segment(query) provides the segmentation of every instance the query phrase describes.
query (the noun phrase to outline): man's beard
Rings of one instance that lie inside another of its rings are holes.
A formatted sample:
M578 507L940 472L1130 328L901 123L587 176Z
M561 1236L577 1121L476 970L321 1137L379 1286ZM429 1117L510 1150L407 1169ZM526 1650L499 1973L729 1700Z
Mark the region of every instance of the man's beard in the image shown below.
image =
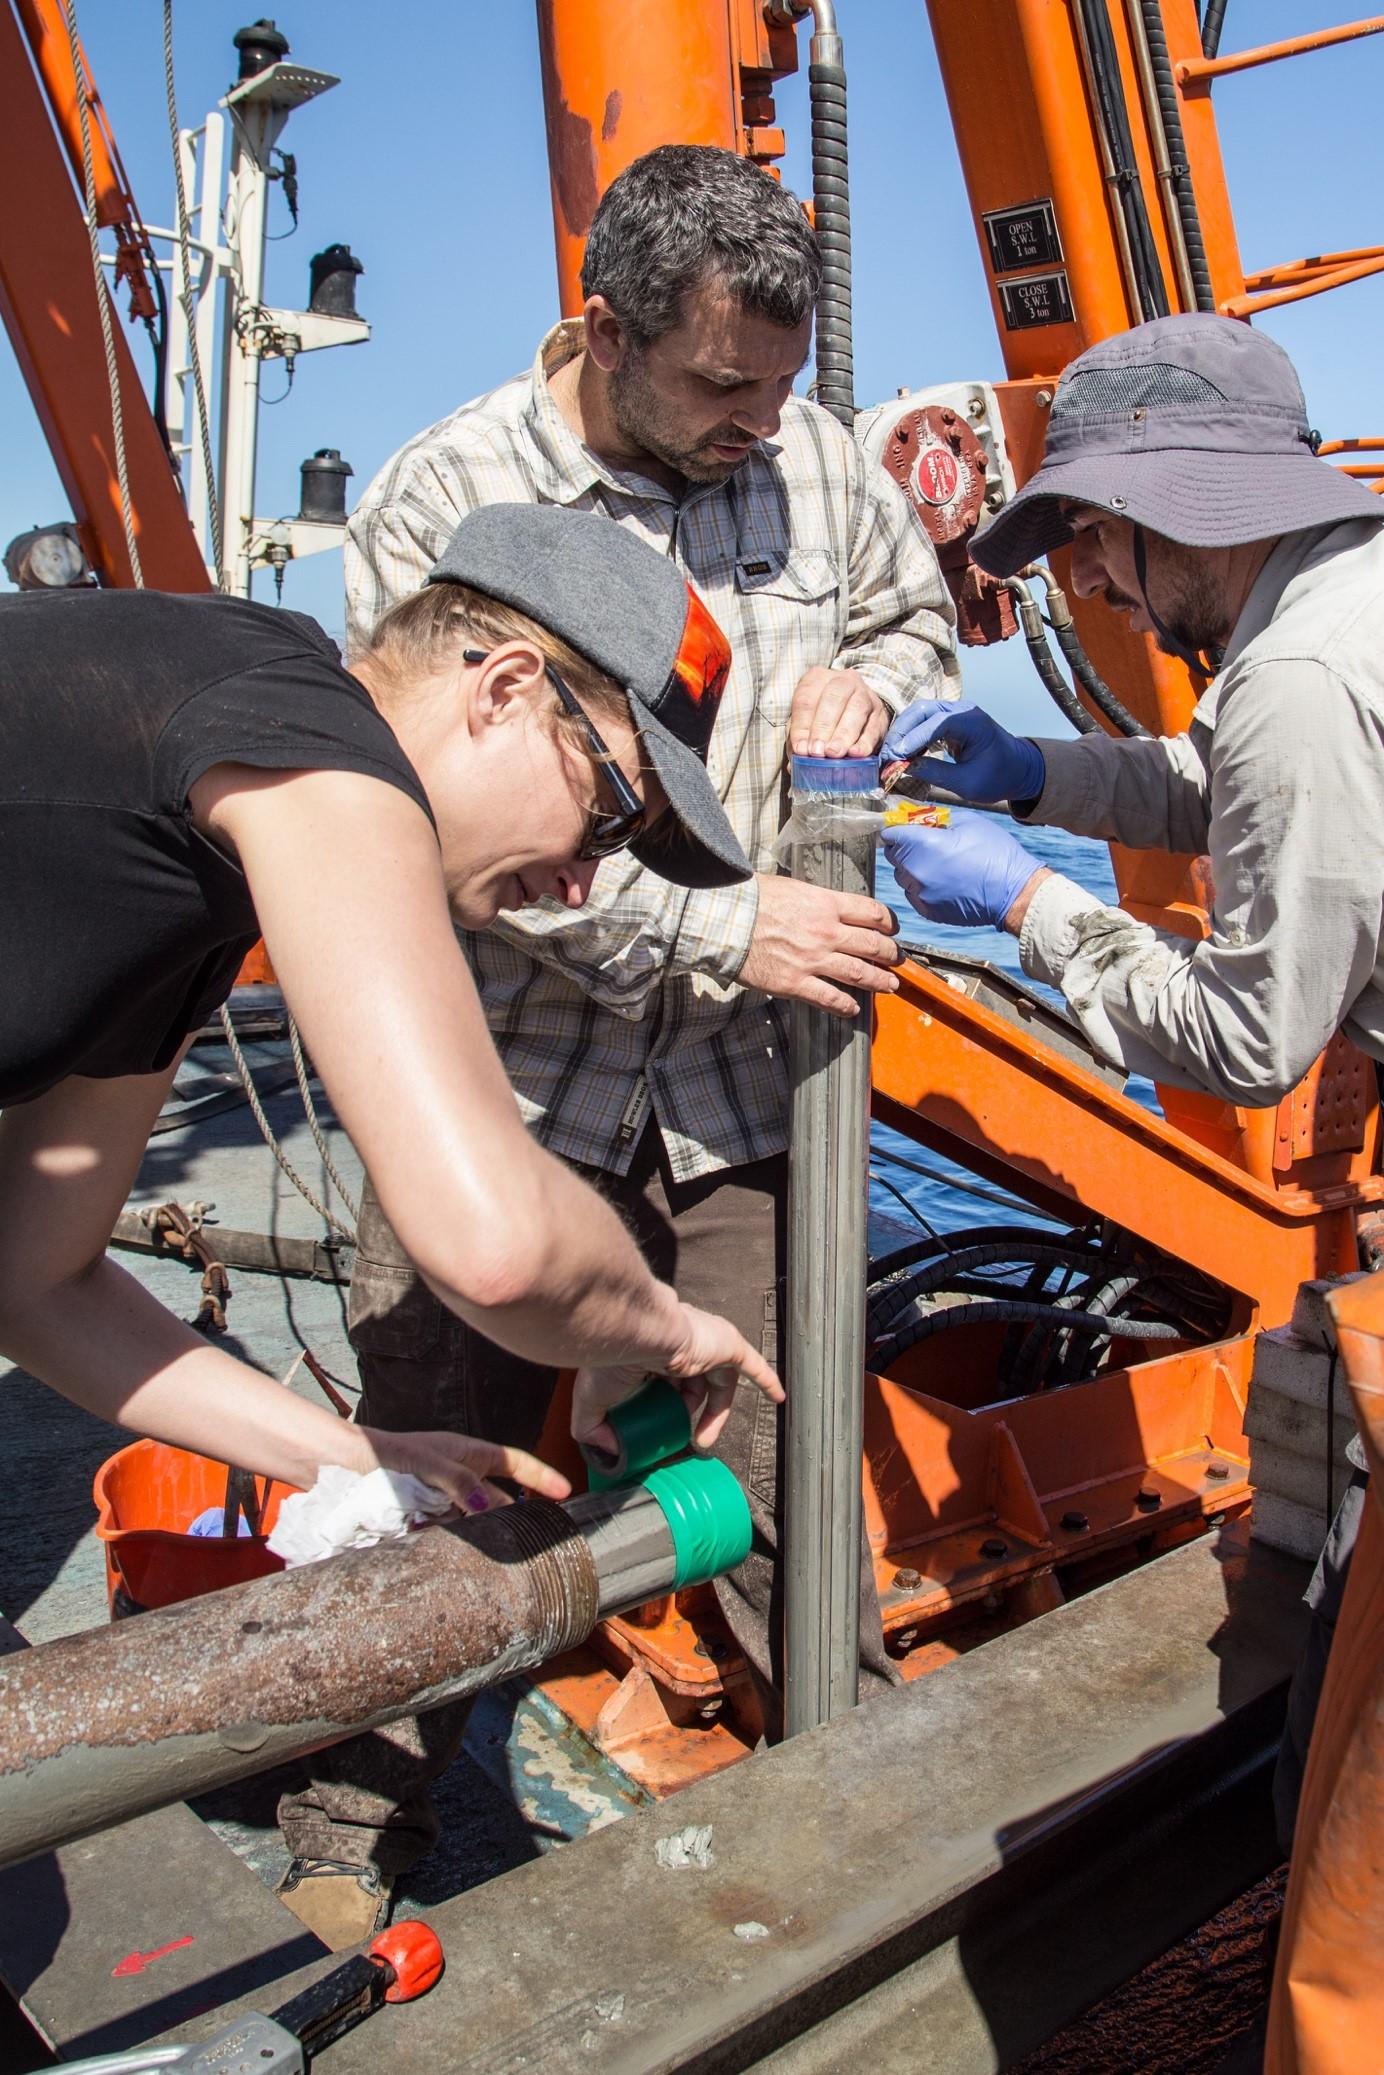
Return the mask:
M716 428L690 448L671 443L662 427L663 408L655 388L647 379L640 356L632 352L610 378L608 394L611 412L622 439L696 483L718 483L728 478L739 464L715 455L711 450L717 444L744 445L746 434L730 424Z
M1167 634L1154 627L1155 644L1163 654L1176 657L1179 649L1174 643L1199 656L1224 644L1228 634L1223 603L1217 585L1200 565L1190 558L1173 570L1163 572L1153 580L1163 595L1156 601L1133 596L1110 584L1104 591L1105 601L1113 607L1142 608L1160 621Z

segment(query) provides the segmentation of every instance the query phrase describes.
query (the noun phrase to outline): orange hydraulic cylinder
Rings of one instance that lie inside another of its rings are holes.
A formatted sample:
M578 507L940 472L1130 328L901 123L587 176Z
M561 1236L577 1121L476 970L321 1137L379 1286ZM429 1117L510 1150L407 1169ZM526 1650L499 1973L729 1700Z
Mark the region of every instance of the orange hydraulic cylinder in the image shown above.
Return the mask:
M1384 2021L1384 1738L1384 1448L1384 1292L1371 1277L1334 1294L1331 1305L1359 1429L1372 1474L1308 1756L1296 1831L1271 2003L1265 2075L1333 2075L1380 2067Z
M536 0L562 314L581 311L580 269L586 237L597 203L612 179L635 158L665 142L738 148L738 75L729 0L623 0L619 8L584 0Z
M88 556L106 584L129 587L133 580L124 534L114 456L111 403L88 234L29 54L10 7L0 5L0 192L15 200L0 218L0 311L59 471ZM147 586L178 591L205 590L210 582L125 338L117 321L114 340L134 524Z

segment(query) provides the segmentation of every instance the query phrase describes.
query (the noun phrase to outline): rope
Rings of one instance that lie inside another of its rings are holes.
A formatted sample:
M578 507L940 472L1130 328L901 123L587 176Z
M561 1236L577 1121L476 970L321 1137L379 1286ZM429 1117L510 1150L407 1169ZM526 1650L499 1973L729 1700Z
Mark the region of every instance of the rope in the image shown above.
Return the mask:
M334 1163L317 1115L309 1083L308 1072L296 1021L289 1015L289 1037L298 1085L308 1126L326 1171L339 1196L354 1220L359 1221L359 1205L350 1195Z
M354 1246L356 1242L356 1233L341 1221L316 1195L290 1162L276 1136L260 1101L249 1065L239 1044L228 1008L223 1004L219 1013L227 1044L245 1090L248 1102L260 1132L279 1166L295 1188L328 1225Z
M221 517L211 443L209 415L202 370L195 334L195 300L192 287L189 223L184 185L175 92L172 27L172 0L163 0L163 36L166 98L173 163L183 288L179 299L187 328L189 355L203 463L207 481L209 529L218 588L226 588Z
M104 278L99 239L89 111L89 89L77 30L75 0L65 0L65 12L81 135L85 202L98 310L102 333L112 411L113 444L123 527L134 586L143 589L143 575L133 521L124 437L122 400L110 306Z

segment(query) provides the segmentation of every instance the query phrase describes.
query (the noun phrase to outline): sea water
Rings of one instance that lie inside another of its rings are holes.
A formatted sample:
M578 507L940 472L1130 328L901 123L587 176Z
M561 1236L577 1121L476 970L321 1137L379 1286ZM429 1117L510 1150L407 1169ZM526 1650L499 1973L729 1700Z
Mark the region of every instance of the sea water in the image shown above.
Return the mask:
M1016 1202L995 1202L1005 1192L877 1122L871 1134L871 1211L906 1227L912 1214L946 1232L979 1224L1016 1223L1046 1226L1050 1221ZM990 962L1061 1007L1060 997L1022 976L1016 937L987 929L954 929L924 921L908 904L881 849L877 857L876 893L896 913L906 940ZM1050 828L1025 826L1017 833L1038 862L1064 874L1104 900L1115 901L1116 889L1107 845ZM1147 1082L1130 1081L1129 1096L1154 1106L1153 1090ZM915 1172L918 1165L930 1170L926 1175Z

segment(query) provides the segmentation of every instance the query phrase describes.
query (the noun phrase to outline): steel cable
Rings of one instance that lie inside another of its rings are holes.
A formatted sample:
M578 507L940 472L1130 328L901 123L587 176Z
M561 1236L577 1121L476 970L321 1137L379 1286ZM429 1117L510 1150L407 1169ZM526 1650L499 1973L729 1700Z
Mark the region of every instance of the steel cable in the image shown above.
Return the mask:
M245 1090L247 1100L261 1134L278 1164L292 1184L329 1227L341 1234L353 1247L356 1243L356 1233L341 1221L316 1195L289 1160L273 1130L259 1097L249 1065L240 1046L228 1008L223 1003L219 1013L227 1044Z
M75 0L63 0L82 143L84 193L96 295L111 402L113 446L123 528L134 586L143 589L142 567L133 522L123 424L123 408L110 305L100 249L90 125L89 88L78 35Z
M297 1082L309 1130L323 1163L326 1172L353 1220L359 1220L359 1205L351 1196L336 1167L319 1121L310 1088L308 1070L296 1021L289 1015L288 1031Z

